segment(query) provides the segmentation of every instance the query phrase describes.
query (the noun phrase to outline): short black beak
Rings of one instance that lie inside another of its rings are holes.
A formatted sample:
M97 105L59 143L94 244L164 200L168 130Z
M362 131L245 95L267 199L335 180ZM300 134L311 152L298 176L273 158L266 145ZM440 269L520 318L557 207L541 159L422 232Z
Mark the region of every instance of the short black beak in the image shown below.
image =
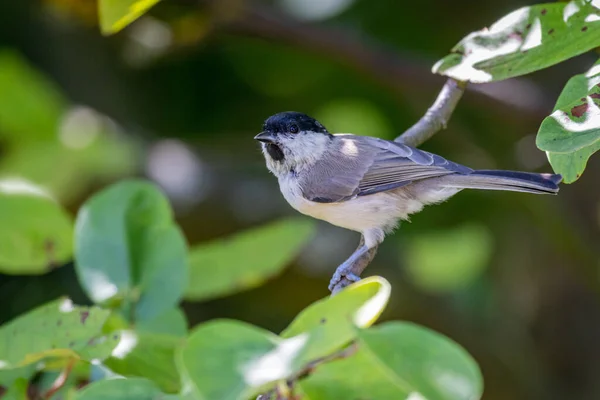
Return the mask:
M271 143L275 141L275 135L272 133L267 131L263 131L254 137L254 139L265 143Z

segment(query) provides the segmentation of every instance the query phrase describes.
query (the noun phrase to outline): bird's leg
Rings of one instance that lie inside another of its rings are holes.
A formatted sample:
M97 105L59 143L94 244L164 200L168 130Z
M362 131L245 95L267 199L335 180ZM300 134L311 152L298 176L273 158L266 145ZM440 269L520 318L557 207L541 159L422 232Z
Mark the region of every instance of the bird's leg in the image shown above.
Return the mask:
M363 235L362 235L358 246L354 253L342 264L337 268L329 284L329 289L333 295L352 283L360 280L360 275L373 259L377 251L378 245L375 245L370 248L365 245L365 240Z

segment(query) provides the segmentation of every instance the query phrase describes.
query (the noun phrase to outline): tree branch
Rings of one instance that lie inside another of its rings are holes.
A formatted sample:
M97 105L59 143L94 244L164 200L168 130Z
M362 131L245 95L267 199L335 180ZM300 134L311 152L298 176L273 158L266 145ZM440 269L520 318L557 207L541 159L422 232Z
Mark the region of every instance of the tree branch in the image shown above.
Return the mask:
M403 54L363 33L359 33L338 27L311 24L296 20L286 14L266 5L244 0L227 0L228 6L223 5L226 0L178 0L184 4L193 4L210 8L212 16L210 30L214 33L222 32L247 37L263 39L271 43L282 43L336 61L366 76L386 88L402 94L408 90L422 92L433 90L440 85L444 78L430 72L431 60L421 59L413 54ZM472 99L480 102L483 97L526 112L521 117L529 116L536 119L546 116L548 107L547 99L537 86L522 77L505 82L471 86L470 90L480 95ZM527 95L516 100L512 95L516 89ZM510 90L501 90L507 86L510 86Z
M410 146L417 147L429 139L436 133L445 128L452 114L463 94L466 87L466 83L452 79L448 79L439 94L432 106L428 109L422 118L410 128L394 140Z

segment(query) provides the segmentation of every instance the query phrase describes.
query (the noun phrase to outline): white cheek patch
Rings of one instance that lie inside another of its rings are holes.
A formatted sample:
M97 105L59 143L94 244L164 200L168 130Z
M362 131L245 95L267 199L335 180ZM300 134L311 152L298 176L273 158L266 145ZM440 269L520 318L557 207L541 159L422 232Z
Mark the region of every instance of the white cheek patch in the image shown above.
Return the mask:
M315 164L323 155L327 150L330 139L326 134L310 132L301 133L292 137L282 135L279 140L279 145L284 154L284 159L280 161L273 160L263 145L263 153L267 162L267 166L272 173L279 177L293 170L299 172Z
M312 132L308 132L304 133L301 133L294 137L286 138L280 141L286 154L286 159L290 164L294 164L298 168L311 165L318 161L326 151L330 140L328 136L324 134Z

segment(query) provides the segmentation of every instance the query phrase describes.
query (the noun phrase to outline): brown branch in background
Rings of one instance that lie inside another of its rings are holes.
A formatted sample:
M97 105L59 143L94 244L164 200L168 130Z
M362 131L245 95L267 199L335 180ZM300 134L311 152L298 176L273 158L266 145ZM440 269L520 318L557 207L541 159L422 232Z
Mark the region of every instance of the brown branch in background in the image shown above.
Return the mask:
M334 60L367 76L381 85L398 93L409 91L427 92L437 89L444 78L431 73L429 60L420 59L414 55L402 54L397 51L364 34L336 27L311 24L299 21L271 7L250 1L234 0L226 0L230 7L223 7L224 0L179 0L185 3L192 3L210 8L212 16L211 30L214 34L219 31L246 37L260 38L272 43L281 43ZM548 103L540 88L522 77L505 82L471 86L470 90L508 106L528 112L521 114L535 119L545 117L552 104ZM525 95L515 99L513 93L517 90Z
M349 66L379 81L386 86L392 85L395 89L405 89L414 82L428 81L432 87L435 83L428 68L423 68L423 63L416 62L407 57L403 57L379 44L353 32L341 29L303 23L273 9L255 4L249 4L240 17L230 22L226 27L229 32L242 34L245 36L262 38L274 42L285 43L304 50L323 55Z
M395 140L396 141L410 146L417 147L422 144L430 138L436 133L445 128L452 114L463 94L467 84L453 79L448 79L440 92L433 105L428 109L423 117L416 123Z
M77 360L73 358L68 361L68 363L65 368L53 383L49 390L41 397L44 399L51 399L65 384Z

